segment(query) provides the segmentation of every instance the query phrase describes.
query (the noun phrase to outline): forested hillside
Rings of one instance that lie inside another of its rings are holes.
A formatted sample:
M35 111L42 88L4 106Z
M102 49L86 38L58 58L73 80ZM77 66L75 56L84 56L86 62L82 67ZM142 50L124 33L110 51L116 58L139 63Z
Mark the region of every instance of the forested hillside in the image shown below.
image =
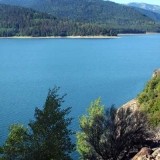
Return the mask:
M73 20L90 23L94 23L101 24L105 25L110 28L115 29L120 33L130 33L135 32L133 33L144 32L160 32L160 25L153 20L149 18L145 15L139 12L135 9L131 7L128 7L124 5L117 4L113 2L100 0L42 0L44 1L38 0L31 0L23 2L20 0L0 0L1 3L5 3L15 5L19 5L32 8L42 12L45 12L51 14L55 16L66 18Z
M68 36L85 36L106 35L115 35L115 33L109 29L103 26L92 24L88 24L83 22L81 23L75 22L65 19L57 18L51 15L45 13L41 13L30 9L20 7L5 5L0 4L0 35L1 37L16 36Z

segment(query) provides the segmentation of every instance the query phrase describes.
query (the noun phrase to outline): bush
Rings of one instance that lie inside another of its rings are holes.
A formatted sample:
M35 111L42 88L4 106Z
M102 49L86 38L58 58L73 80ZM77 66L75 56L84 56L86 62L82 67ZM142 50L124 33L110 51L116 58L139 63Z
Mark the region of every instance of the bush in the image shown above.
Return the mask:
M77 132L77 149L81 156L81 159L108 160L118 160L127 159L130 153L135 149L139 149L143 146L147 146L147 138L152 136L152 133L150 132L147 118L145 114L139 111L134 111L129 108L122 108L118 110L113 106L112 106L104 112L104 106L100 106L100 99L99 99L92 103L88 110L88 115L83 115L80 119L80 124L81 132ZM98 112L94 112L97 110Z

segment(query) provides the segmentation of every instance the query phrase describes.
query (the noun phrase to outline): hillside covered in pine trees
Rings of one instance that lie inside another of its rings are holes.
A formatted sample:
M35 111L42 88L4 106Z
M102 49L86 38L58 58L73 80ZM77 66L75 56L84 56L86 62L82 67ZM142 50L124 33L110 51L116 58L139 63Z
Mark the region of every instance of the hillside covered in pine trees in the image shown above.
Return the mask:
M123 5L108 1L98 0L42 0L44 1L38 0L31 0L27 1L15 0L0 0L0 3L4 3L12 5L22 6L34 9L38 11L48 13L57 17L65 18L76 21L95 24L108 26L106 27L117 31L117 33L131 33L156 32L160 32L160 24L146 15L142 13L141 13L134 8Z
M35 11L34 10L21 7L12 6L0 4L0 37L24 36L42 37L51 36L91 36L102 35L106 36L115 35L115 33L113 32L108 28L107 27L94 24L90 24L82 22L77 22L65 19L55 17L46 13L42 13Z

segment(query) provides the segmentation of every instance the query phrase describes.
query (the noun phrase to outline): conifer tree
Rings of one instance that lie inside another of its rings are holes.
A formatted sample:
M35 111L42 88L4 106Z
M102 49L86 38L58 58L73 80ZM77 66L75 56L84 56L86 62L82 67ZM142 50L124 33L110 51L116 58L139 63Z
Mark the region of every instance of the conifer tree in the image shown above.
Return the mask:
M70 125L73 118L68 118L68 114L70 113L70 107L63 109L62 106L64 96L60 97L56 92L60 89L57 87L53 88L55 89L49 90L47 98L43 108L41 109L35 108L35 120L30 121L28 128L20 124L15 124L10 126L9 131L9 135L2 148L0 153L3 153L3 157L0 159L11 160L9 159L16 160L72 160L70 153L74 151L74 144L72 143L71 136L74 133L67 127Z

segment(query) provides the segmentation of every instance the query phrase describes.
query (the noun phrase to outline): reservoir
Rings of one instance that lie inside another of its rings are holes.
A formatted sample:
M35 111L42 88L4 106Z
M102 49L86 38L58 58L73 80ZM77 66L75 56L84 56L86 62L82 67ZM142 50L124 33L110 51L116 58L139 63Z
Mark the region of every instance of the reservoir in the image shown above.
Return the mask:
M15 123L22 123L26 126L29 122L29 121L34 119L34 113L35 107L42 108L46 98L49 87L52 89L55 85L60 87L59 94L62 95L66 93L65 101L62 107L73 107L69 116L74 118L70 127L71 127L73 131L78 131L78 117L86 113L86 108L89 107L91 101L93 101L99 97L101 97L102 103L106 108L114 104L117 108L128 101L136 97L137 94L141 92L147 82L151 77L154 70L160 67L160 34L150 34L148 35L141 35L123 36L113 39L69 39L65 38L59 39L24 39L0 39L0 144L3 144L7 136L9 125Z

